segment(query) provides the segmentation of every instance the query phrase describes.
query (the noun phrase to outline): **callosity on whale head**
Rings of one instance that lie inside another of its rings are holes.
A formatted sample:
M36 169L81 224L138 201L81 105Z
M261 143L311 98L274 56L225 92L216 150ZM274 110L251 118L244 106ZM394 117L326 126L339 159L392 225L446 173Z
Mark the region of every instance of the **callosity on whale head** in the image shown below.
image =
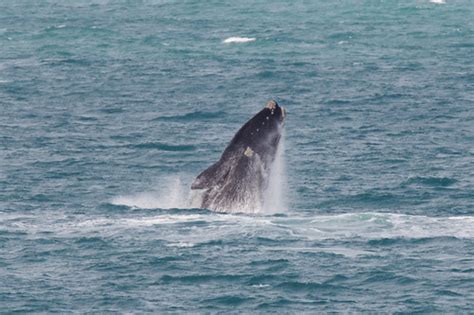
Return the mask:
M283 125L285 118L285 109L272 100L258 113L240 128L224 151L220 159L214 164L204 171L196 178L191 187L194 190L202 190L201 207L217 211L228 212L255 212L262 208L263 194L267 186L272 164L278 149Z

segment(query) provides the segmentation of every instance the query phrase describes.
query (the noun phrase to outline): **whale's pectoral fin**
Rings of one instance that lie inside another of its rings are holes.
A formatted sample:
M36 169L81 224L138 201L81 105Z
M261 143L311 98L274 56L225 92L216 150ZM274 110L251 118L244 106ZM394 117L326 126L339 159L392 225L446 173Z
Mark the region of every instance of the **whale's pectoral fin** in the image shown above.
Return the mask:
M208 189L218 184L218 182L228 174L230 169L230 165L219 161L214 164L205 170L199 175L197 177L191 186L191 189Z

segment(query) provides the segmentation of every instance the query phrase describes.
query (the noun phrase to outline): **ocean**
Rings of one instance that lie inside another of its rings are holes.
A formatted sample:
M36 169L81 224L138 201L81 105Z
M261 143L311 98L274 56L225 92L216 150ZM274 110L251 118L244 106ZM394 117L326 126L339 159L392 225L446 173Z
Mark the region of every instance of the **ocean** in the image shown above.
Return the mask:
M473 313L474 304L474 4L471 0L213 1L14 0L0 3L0 313ZM251 213L219 213L193 207L190 185L195 177L218 158L237 130L272 98L288 111L271 206Z

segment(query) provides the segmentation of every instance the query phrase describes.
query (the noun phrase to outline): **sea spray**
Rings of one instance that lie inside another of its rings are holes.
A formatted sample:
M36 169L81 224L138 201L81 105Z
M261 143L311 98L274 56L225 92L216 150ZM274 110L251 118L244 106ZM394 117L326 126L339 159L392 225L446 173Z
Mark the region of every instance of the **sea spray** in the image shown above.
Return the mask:
M149 209L154 209L159 208L163 209L182 208L190 208L190 196L186 185L184 185L181 176L177 176L171 176L163 178L160 182L161 184L151 191L138 193L126 196L120 196L113 199L111 203L118 205L125 205L131 207Z
M285 150L285 134L283 131L275 158L275 159L270 170L268 185L264 193L263 212L268 213L284 212L288 210L287 203L287 181L285 160L284 156Z

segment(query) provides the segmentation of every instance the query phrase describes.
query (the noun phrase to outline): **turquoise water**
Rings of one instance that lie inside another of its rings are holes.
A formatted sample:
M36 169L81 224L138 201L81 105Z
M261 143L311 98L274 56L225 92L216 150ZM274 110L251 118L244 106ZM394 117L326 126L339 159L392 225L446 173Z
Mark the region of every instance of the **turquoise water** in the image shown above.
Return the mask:
M381 312L468 313L474 308L474 112L474 4L469 0L434 3L427 0L385 1L205 1L1 1L0 11L0 312L198 312L202 313L227 312ZM192 207L189 187L195 176L217 159L238 128L272 97L287 109L280 191L275 208L255 214L220 214ZM223 43L230 37L248 37L243 42Z

